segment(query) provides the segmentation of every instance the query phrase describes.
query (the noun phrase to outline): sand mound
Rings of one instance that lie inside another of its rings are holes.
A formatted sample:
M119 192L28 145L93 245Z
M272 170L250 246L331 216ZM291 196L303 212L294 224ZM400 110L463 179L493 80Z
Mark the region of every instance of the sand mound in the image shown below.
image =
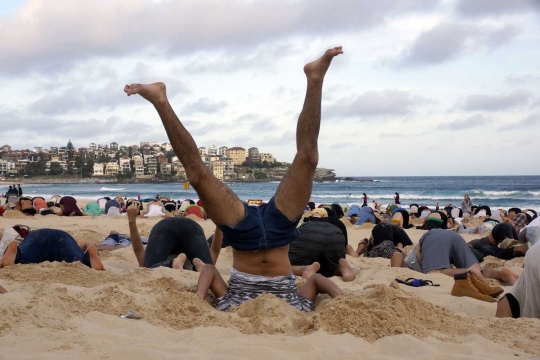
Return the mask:
M529 319L485 319L460 316L444 308L425 301L393 285L370 285L360 291L350 291L345 295L335 299L327 298L320 301L314 313L303 313L290 306L282 299L266 294L232 309L230 313L220 312L194 294L197 273L166 269L161 271L182 275L180 281L148 269L127 270L120 273L94 271L79 263L45 263L38 265L18 265L3 269L0 276L5 279L25 283L18 290L0 297L0 334L4 334L15 326L27 325L60 330L69 330L69 319L74 316L85 316L94 312L117 316L131 309L142 315L145 321L155 325L179 330L211 326L226 327L248 334L283 334L291 336L305 335L320 329L332 334L348 333L372 342L387 336L406 334L421 338L432 337L445 341L464 341L468 335L478 334L486 339L528 352L540 353L540 335L524 338L521 334L540 334L540 322ZM24 301L9 301L9 297L16 297L23 290L31 295Z
M487 256L481 264L483 269L499 269L505 267L518 267L522 268L524 265L524 257L520 257L509 260L505 260L493 257L494 256Z
M13 219L32 219L33 217L25 215L25 214L20 211L16 210L8 210L2 215L4 218Z

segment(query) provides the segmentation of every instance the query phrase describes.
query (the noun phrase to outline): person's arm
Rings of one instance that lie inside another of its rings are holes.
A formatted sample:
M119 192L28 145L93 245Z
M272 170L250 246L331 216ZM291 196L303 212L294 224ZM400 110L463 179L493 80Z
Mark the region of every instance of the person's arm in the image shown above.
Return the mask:
M137 227L136 220L139 210L138 206L135 204L133 204L128 207L127 214L129 225L130 235L131 241L136 258L140 267L143 267L144 263L145 250Z
M222 231L218 228L216 226L216 229L212 242L210 250L211 255L214 265L216 264L221 250L222 244L223 235Z

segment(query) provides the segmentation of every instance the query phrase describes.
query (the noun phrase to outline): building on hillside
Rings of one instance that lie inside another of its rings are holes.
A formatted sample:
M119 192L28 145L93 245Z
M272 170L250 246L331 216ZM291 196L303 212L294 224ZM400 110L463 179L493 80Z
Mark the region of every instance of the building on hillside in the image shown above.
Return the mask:
M174 162L172 165L172 170L174 171L175 175L175 177L182 179L186 179L186 176L185 169L182 163L178 162Z
M0 159L0 176L4 177L7 175L9 166L9 162L3 159Z
M227 150L226 155L227 158L231 158L234 164L235 165L240 166L245 162L248 155L248 151L245 149L241 147L232 147Z
M104 164L102 163L94 163L93 168L93 176L104 176Z
M111 160L106 164L105 171L105 176L112 177L113 177L117 176L120 170L119 164L115 161Z
M27 157L21 152L19 151L12 151L4 154L2 158L7 161L14 162L18 162Z
M260 162L265 162L265 161L270 164L275 162L275 159L271 153L260 153Z
M140 177L145 175L144 166L144 162L142 156L134 156L133 159L134 163L135 175L136 177Z
M145 161L147 172L145 173L150 174L156 174L158 171L158 165L157 158L154 156L147 158L147 161L145 157Z
M259 163L260 161L259 149L255 147L252 147L248 149L248 158L250 162L255 163Z
M110 142L109 149L112 151L118 151L118 143L114 142L112 142L111 144Z
M131 161L129 157L130 156L125 155L121 157L120 156L119 162L120 168L122 173L125 174L131 171Z
M227 146L223 146L218 149L218 155L225 156L226 156L226 151L227 153L228 148Z
M198 148L199 154L202 157L206 155L207 155L207 149L204 147L200 147Z
M50 150L50 154L53 155L58 155L58 147L51 147Z
M172 165L171 164L167 162L168 163L161 163L160 165L161 169L161 173L164 175L166 175L170 176L171 174L172 169Z
M223 157L220 157L216 160L211 162L211 166L210 170L217 179L222 180L229 180L236 179L236 172L234 172L234 164L232 159Z
M208 150L208 154L211 155L218 155L218 150L216 146L215 145L211 145Z
M43 147L34 147L34 151L35 153L39 153L43 151Z
M97 149L97 144L95 143L90 143L89 145L89 149L92 151L96 151Z
M168 152L172 150L172 147L170 143L162 143L161 146L162 150L165 150L163 151Z
M145 146L151 147L150 146L150 142L140 142L140 148L144 147Z
M7 145L3 145L0 149L1 151L6 152L10 152L11 150L11 146L6 144Z

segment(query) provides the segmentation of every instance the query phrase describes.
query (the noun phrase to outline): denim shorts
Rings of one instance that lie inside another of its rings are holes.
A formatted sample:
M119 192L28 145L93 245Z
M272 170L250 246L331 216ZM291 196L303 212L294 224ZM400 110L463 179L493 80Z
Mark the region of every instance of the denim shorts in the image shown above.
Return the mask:
M256 207L243 204L247 215L234 227L219 225L217 226L223 233L223 245L233 247L233 249L243 251L252 251L275 248L285 246L289 244L299 236L299 232L297 228L301 215L296 220L291 221L276 208L273 196L268 203Z

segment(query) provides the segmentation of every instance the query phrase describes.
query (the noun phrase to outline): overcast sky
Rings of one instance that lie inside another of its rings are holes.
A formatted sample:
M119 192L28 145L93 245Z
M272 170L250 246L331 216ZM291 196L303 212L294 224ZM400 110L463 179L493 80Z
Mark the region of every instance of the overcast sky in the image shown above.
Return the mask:
M258 147L261 152L272 152L278 160L292 161L295 151L295 129L305 92L304 64L320 56L328 48L341 45L345 53L334 60L324 82L321 136L319 140L320 166L335 169L338 175L376 176L435 175L540 175L540 0L342 0L240 1L204 0L27 0L0 1L0 122L3 140L15 149L62 146L71 139L76 147L88 146L89 142L135 144L141 141L169 141L154 108L140 97L125 97L125 83L165 81L172 106L200 146Z

